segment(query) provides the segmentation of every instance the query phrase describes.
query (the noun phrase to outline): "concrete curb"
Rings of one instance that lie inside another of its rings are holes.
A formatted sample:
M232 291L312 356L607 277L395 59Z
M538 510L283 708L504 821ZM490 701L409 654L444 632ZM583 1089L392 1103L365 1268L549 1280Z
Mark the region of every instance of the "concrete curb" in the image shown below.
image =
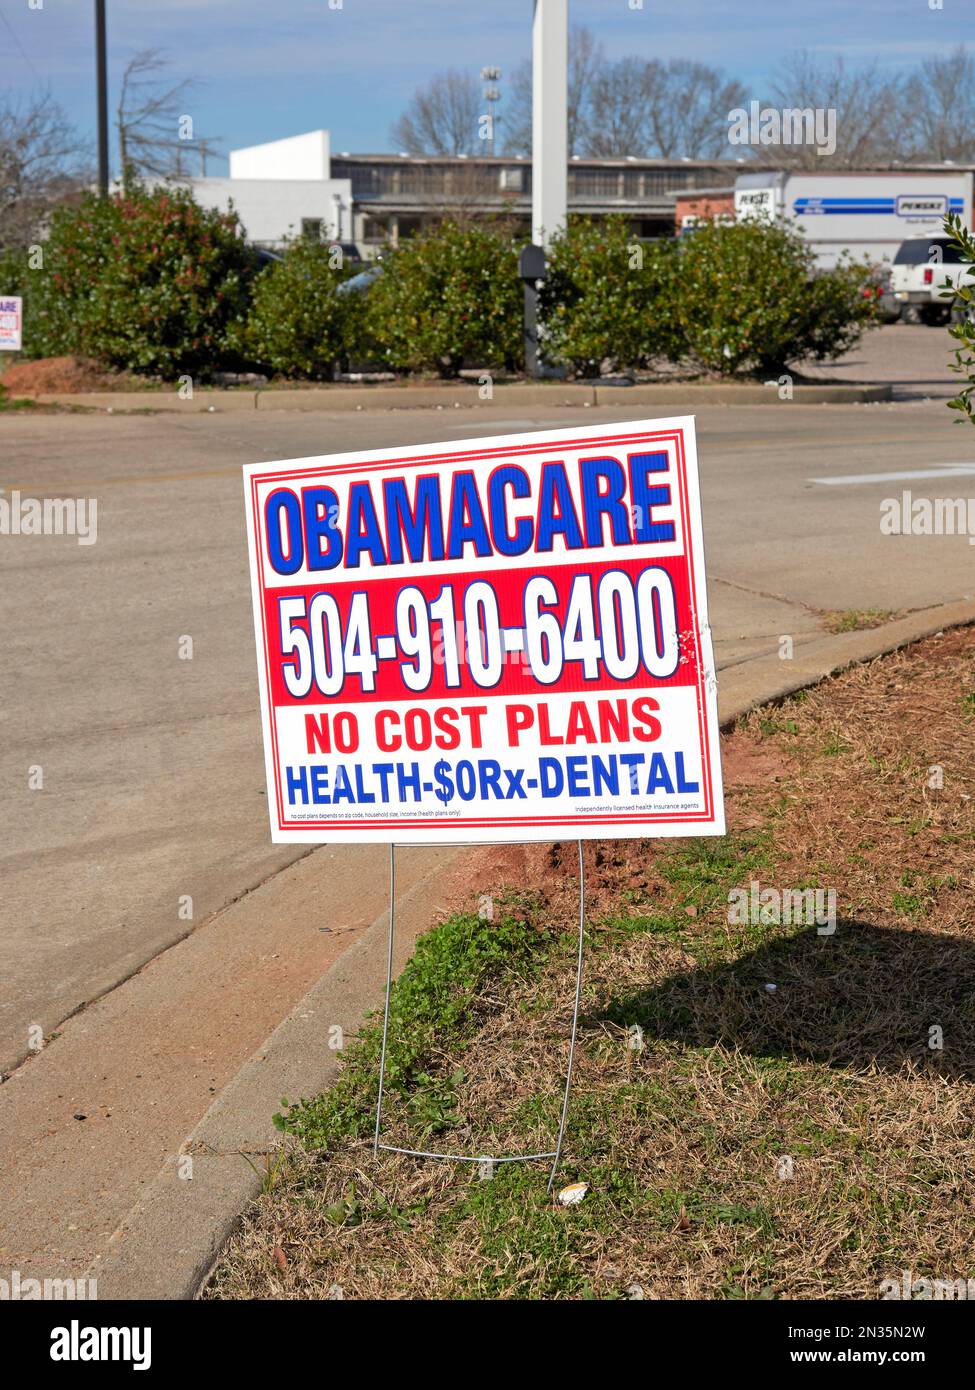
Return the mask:
M948 628L975 624L975 599L964 599L912 613L876 628L836 635L825 634L803 645L792 660L781 660L777 653L745 660L738 666L725 667L719 674L719 717L723 729L755 707L783 699L801 689L806 688L852 665L872 660Z
M339 1055L327 1047L328 1029L338 1023L348 1036L356 1032L364 1012L381 1004L388 918L384 912L319 980L217 1098L176 1157L167 1163L86 1273L97 1280L101 1298L186 1300L195 1297L248 1203L260 1192L261 1182L243 1155L249 1155L259 1169L265 1155L277 1153L281 1140L270 1121L282 1095L292 1098L318 1093L335 1079ZM975 600L966 599L913 613L879 628L813 639L791 662L770 654L725 669L720 676L719 711L723 728L755 707L789 695L855 663L871 660L947 628L975 623ZM396 969L403 967L416 937L429 925L429 880L423 879L397 901ZM187 1154L193 1157L192 1181L179 1177L179 1165Z
M247 1205L261 1190L260 1172L266 1155L279 1153L283 1138L271 1121L283 1095L292 1100L319 1093L335 1081L340 1053L329 1048L330 1029L338 1025L347 1037L356 1034L365 1013L382 1004L386 965L388 914L384 912L323 975L216 1099L177 1154L168 1161L88 1269L86 1277L97 1280L99 1299L184 1300L193 1299ZM430 881L423 878L397 899L394 968L398 973L411 954L416 937L430 925ZM188 1155L192 1160L192 1177L180 1176Z
M698 405L746 405L781 404L777 383L644 384L625 386L554 382L547 384L516 383L496 385L489 400L482 399L475 384L344 386L226 390L199 389L191 399L181 399L176 390L165 391L46 393L27 395L39 404L70 406L115 413L156 411L184 413L271 411L327 412L375 409L453 408L493 406L577 406L581 407L678 406L688 412ZM893 400L893 387L888 384L801 384L794 387L793 404L849 404Z

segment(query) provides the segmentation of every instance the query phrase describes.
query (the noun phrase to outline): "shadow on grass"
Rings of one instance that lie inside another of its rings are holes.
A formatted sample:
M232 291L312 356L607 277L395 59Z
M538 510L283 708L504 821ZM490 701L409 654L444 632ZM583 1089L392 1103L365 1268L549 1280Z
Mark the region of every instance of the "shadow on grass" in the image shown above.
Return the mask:
M610 1021L623 1027L639 1024L648 1035L697 1047L720 1044L762 1056L785 1056L858 1069L874 1066L898 1072L908 1061L947 1078L975 1081L975 943L955 935L900 930L849 919L839 921L833 935L819 935L813 927L745 952L732 963L695 969L619 996L586 1022Z

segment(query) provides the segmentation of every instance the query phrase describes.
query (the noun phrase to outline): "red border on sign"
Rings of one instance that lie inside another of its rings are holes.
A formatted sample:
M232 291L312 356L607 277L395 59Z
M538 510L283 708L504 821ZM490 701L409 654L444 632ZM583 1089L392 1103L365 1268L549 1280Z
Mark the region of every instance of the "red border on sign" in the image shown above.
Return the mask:
M272 682L269 661L264 596L265 557L257 494L259 485L270 482L353 472L366 473L390 469L552 452L552 441L484 449L348 462L325 469L320 465L250 474L251 504L258 567L263 655L273 759L277 829L296 832L329 829L450 829L461 827L539 826L572 829L584 824L644 824L662 821L691 823L714 822L709 733L706 716L706 699L700 649L696 581L686 480L686 459L683 428L594 438L558 440L559 446L568 449L652 442L673 442L680 484L684 557L688 568L693 639L696 659L698 720L705 793L704 811L666 814L618 813L581 816L487 817L350 820L285 820L284 814L277 740L277 708L271 701Z

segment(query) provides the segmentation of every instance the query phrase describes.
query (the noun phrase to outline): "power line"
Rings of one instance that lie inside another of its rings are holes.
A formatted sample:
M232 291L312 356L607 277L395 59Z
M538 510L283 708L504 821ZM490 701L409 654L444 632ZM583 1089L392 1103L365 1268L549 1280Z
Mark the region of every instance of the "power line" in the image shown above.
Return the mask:
M16 34L2 10L0 10L0 19L13 40L14 43L33 74L36 81L40 84L42 80Z

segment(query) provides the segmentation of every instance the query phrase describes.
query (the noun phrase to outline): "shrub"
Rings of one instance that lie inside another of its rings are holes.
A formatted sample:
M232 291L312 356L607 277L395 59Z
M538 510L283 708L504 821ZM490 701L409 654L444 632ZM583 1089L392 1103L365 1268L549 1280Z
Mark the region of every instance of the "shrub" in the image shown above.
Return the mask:
M660 358L680 359L683 350L675 316L676 257L674 243L639 244L623 217L612 217L600 222L572 217L566 233L554 241L549 257L549 272L541 293L545 355L581 373L598 375L604 362L618 369L645 367Z
M962 376L966 383L957 396L948 402L948 407L960 411L975 425L975 318L975 274L970 270L962 277L951 288L951 309L952 321L948 330L951 336L960 346L955 350L952 370ZM958 214L949 214L944 221L945 231L952 239L969 265L975 265L975 235L963 225Z
M251 308L234 339L244 356L280 375L331 379L337 362L348 355L355 332L356 318L361 308L359 295L336 295L337 288L348 275L335 265L329 246L303 239L292 242L286 249L282 260L266 267L256 279Z
M517 272L517 250L514 241L500 229L447 222L414 237L386 256L382 273L368 291L364 324L369 337L377 343L382 360L397 369L417 370L432 369L446 376L456 375L464 364L516 368L523 360L523 288Z
M0 296L15 295L24 295L28 270L27 260L28 252L17 249L9 249L0 253Z
M229 356L228 330L246 308L256 261L241 238L236 215L200 208L186 189L161 187L150 190L137 186L105 200L86 193L77 209L58 209L52 217L50 239L43 244L43 268L27 271L24 353L31 356L80 355L135 372L173 376L182 373L204 376Z
M866 267L847 265L826 273L814 273L814 257L797 232L765 221L749 220L734 224L706 223L679 242L676 314L688 351L710 370L730 375L741 372L776 374L793 362L809 357L822 361L840 356L858 342L865 325L874 319L874 300L861 292L868 273Z

